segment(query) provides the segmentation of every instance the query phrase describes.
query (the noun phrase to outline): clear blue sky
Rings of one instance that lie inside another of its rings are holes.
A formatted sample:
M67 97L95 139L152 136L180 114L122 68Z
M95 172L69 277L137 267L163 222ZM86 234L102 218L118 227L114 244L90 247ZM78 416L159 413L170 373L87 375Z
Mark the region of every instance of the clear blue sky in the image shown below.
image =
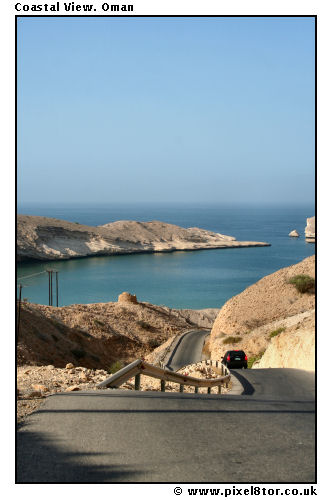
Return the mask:
M300 204L314 201L315 160L314 155L314 18L30 18L18 19L18 202L88 203L99 202L243 202Z

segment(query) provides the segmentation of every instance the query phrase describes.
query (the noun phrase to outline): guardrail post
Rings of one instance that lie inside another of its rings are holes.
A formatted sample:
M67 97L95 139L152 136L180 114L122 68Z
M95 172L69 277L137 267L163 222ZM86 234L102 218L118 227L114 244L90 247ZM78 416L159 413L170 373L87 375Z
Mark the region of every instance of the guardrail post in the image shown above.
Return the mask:
M165 392L165 380L161 380L161 392Z
M135 378L135 390L140 391L140 381L141 377L140 373L136 375Z
M221 394L221 385L219 385L218 388L218 394Z
M218 361L216 361L216 368L218 368Z
M196 385L195 384L194 389L195 394L198 394L199 390L198 386Z
M182 384L180 384L179 388L179 392L183 393L184 385Z
M211 367L213 363L211 359L210 361L210 365Z
M207 394L210 394L211 392L211 387L208 387L207 390Z

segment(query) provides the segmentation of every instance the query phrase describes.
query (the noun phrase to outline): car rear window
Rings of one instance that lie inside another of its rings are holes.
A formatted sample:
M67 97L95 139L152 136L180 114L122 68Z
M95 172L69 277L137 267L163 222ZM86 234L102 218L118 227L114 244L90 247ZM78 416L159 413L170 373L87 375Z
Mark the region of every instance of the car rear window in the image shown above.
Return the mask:
M236 357L243 359L244 359L245 355L246 354L242 351L236 351L235 353L235 351L230 353L230 358L233 359L238 358Z

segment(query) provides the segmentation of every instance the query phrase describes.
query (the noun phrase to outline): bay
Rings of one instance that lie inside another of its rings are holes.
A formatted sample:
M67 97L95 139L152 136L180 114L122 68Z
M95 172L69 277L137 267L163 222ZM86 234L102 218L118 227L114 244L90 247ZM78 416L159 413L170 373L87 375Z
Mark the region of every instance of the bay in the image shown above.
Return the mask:
M17 282L24 285L23 296L32 302L48 304L48 279L46 273L28 278L23 277L53 268L59 272L59 305L116 301L119 294L124 291L136 294L139 300L176 308L194 308L221 307L227 300L264 276L284 267L297 263L315 252L315 245L305 242L304 233L307 218L314 215L313 205L296 207L276 206L209 205L111 204L89 205L53 205L22 204L18 206L18 213L51 217L94 226L118 220L136 220L141 221L158 220L186 227L198 227L233 236L240 240L271 242L271 247L206 250L186 252L161 253L98 257L91 257L66 261L19 263L17 267ZM291 238L287 235L295 228L300 234L300 238Z

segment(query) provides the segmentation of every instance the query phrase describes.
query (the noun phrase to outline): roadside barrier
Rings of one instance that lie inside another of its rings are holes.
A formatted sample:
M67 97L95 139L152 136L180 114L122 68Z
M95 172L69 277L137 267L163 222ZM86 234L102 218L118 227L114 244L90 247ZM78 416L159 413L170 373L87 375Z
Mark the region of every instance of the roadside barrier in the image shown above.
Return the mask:
M102 382L97 385L97 388L116 388L120 386L131 378L135 376L135 390L140 390L140 374L161 380L161 391L165 393L165 381L179 383L179 392L183 392L184 385L194 386L196 394L199 387L207 387L207 393L211 393L211 388L217 386L218 388L218 392L220 395L222 386L229 387L231 377L228 368L219 361L205 360L206 364L221 370L222 377L211 379L200 379L172 371L165 368L155 366L148 363L141 359L138 359L120 370Z

